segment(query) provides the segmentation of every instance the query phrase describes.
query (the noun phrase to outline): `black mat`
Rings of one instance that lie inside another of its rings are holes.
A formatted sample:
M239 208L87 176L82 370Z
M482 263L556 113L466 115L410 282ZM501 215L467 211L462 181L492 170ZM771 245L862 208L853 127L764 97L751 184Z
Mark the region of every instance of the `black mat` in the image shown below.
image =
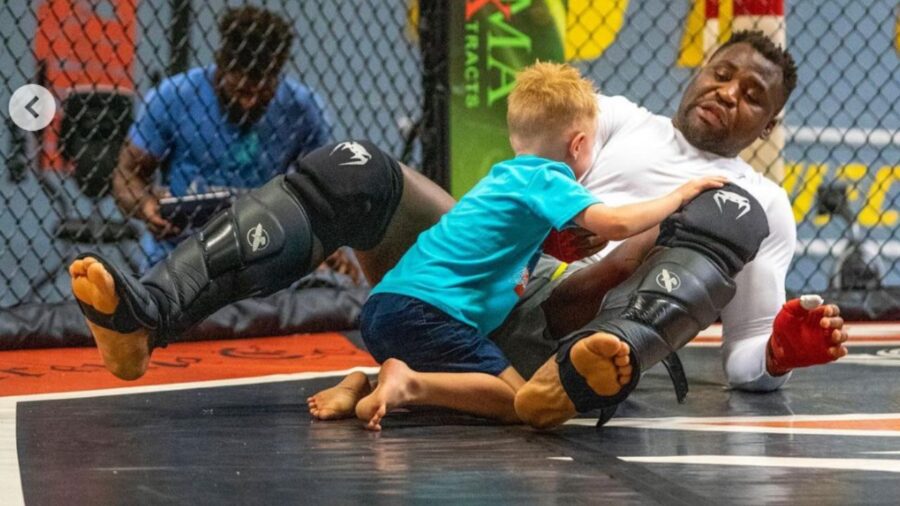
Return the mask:
M626 462L618 457L677 455L712 455L887 459L900 457L867 452L900 450L900 437L877 437L665 430L607 427L567 426L545 434L517 426L501 426L444 411L424 409L388 416L381 435L364 431L358 421L320 422L310 420L305 404L306 396L335 382L334 378L106 397L19 403L17 414L18 455L26 504L387 504L412 503L493 504L753 504L896 504L900 489L897 474L889 472ZM782 392L762 395L728 391L723 386L717 349L693 348L683 355L692 389L685 404L678 406L663 371L651 371L616 417L731 416L796 415L900 412L897 368L846 364L800 371ZM853 353L873 353L872 349L854 348Z

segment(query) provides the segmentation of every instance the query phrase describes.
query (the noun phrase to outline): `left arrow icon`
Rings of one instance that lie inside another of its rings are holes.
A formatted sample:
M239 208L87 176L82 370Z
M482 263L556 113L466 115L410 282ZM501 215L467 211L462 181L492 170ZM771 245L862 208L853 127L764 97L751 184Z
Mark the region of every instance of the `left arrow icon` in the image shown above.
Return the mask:
M39 100L39 99L36 95L25 107L26 110L32 114L34 118L39 118L40 114L38 112L33 109L33 107Z

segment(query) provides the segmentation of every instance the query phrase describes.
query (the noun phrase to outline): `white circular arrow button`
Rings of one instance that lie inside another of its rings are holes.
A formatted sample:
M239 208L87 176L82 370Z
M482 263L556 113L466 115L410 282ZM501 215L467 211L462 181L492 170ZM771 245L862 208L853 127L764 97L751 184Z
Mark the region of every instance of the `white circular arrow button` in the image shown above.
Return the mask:
M28 131L35 131L43 129L53 120L56 110L56 100L49 90L41 86L33 84L29 84L20 87L15 91L10 99L8 108L11 119L18 127Z

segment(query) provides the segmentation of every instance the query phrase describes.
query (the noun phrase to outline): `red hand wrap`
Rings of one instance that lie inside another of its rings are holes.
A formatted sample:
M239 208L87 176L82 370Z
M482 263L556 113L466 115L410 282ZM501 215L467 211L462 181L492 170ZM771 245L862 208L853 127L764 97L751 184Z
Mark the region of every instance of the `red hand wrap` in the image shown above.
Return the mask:
M785 372L794 368L826 363L836 359L827 350L835 345L832 341L831 336L834 329L821 327L820 322L824 316L825 306L820 306L812 310L808 311L801 306L800 299L792 299L784 304L782 308L776 316L773 326L773 331L769 341L767 351L771 365L776 369Z
M577 237L571 231L565 230L562 231L552 230L543 244L543 251L548 254L564 262L570 263L581 259L585 256L581 254L576 246Z

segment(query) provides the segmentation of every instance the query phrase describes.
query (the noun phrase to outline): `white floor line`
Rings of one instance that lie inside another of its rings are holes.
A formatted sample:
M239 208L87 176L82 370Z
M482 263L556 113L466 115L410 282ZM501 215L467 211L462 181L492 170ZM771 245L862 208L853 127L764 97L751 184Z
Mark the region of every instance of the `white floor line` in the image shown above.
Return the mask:
M119 388L0 397L0 504L5 506L24 505L24 499L18 458L16 430L16 410L18 402L24 402L111 396L122 395L134 395L170 391L280 382L343 376L354 371L360 371L366 374L377 374L378 367L357 367L341 371L310 372L241 378Z
M855 414L821 415L750 416L724 417L675 417L653 418L616 418L607 423L604 427L711 432L748 433L843 436L880 437L899 438L900 434L899 430L877 430L832 428L780 427L759 426L754 424L769 422L786 422L790 423L879 420L900 420L900 413L857 413ZM596 426L596 419L579 418L568 421L565 425L586 426ZM717 425L726 422L730 425ZM744 422L748 425L739 425Z
M658 464L684 464L728 466L776 467L785 468L822 469L862 471L874 471L900 473L900 460L892 459L860 459L814 458L780 457L720 455L677 455L675 456L649 456L617 457L623 461Z

